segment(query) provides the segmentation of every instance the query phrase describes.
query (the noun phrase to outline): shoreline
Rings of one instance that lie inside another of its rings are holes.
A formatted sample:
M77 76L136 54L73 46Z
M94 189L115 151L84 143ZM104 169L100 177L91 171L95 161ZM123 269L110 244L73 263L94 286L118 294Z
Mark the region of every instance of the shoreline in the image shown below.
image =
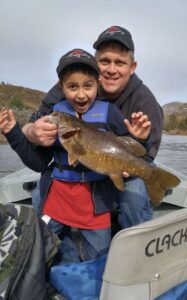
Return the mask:
M177 130L173 130L169 132L165 131L162 132L162 135L169 135L173 136L171 135L183 136L187 136L187 131L183 131L179 130L175 129ZM6 137L4 137L4 135L0 133L0 145L7 145L8 143L6 139Z
M0 145L7 144L8 144L8 143L5 137L0 133Z
M174 135L183 136L187 136L187 131L183 131L176 129L177 130L173 130L168 132L163 130L162 133L162 135Z

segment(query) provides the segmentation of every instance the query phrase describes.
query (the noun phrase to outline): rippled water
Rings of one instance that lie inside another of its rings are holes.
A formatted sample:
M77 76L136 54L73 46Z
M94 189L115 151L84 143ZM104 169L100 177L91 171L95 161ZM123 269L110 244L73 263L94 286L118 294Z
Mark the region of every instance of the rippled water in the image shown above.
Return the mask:
M0 145L0 177L2 177L4 176L20 169L24 166L17 154L11 149L9 145Z
M187 175L187 136L173 136L163 135L162 141L158 155L156 161L165 165L168 167L180 172L185 175ZM4 176L22 168L24 166L19 158L15 152L11 149L9 145L0 145L0 177Z
M173 136L163 135L161 144L156 160L157 161L185 175L187 175L187 136Z

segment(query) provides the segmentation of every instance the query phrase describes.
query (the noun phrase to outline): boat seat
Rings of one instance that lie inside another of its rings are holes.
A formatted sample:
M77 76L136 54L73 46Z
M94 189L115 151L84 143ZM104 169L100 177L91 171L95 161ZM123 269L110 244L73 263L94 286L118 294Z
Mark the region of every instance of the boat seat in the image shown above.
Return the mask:
M176 211L136 226L118 232L114 237L111 244L103 276L103 281L99 300L151 300L155 299L169 290L187 280L187 207Z

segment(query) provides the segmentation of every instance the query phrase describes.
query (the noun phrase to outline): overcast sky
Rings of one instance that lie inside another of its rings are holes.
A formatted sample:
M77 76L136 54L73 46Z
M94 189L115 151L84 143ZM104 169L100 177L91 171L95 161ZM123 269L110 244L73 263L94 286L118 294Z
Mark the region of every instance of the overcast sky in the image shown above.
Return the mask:
M94 54L92 46L98 35L109 26L118 25L126 28L131 32L135 45L135 57L138 63L136 73L152 91L161 105L174 101L187 102L187 0L181 0L65 0L0 0L0 81L8 83L40 90L47 92L57 80L56 69L59 58L67 51L74 48L83 48Z

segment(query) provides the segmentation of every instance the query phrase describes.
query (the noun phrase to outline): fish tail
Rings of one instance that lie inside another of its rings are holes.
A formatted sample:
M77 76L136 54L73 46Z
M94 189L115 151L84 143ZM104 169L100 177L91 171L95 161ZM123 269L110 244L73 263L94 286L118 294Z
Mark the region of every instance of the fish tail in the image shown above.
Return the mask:
M155 167L153 170L153 173L151 177L147 180L145 180L145 182L149 196L154 205L155 206L159 206L162 201L165 195L166 190L177 186L179 185L181 181L180 180L178 177L170 172L159 167Z

